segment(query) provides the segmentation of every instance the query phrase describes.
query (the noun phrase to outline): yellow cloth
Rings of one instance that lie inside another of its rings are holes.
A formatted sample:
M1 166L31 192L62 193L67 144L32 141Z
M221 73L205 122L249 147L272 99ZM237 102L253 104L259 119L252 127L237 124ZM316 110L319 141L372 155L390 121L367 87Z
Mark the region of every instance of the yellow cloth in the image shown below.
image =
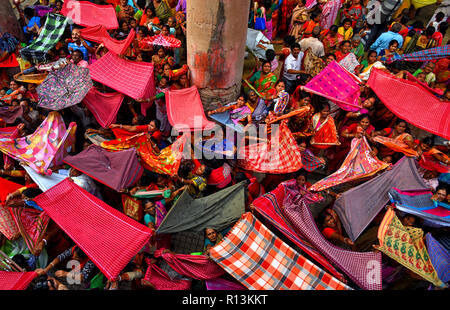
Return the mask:
M386 213L380 225L378 232L379 246L374 247L388 256L428 281L439 287L444 287L448 286L439 279L430 259L423 240L423 230L413 227L404 226L397 217L393 209L389 209Z
M343 26L342 26L338 28L338 33L342 35L343 36L343 40L350 40L352 38L353 34L353 28L351 27L346 30L348 31L345 31Z

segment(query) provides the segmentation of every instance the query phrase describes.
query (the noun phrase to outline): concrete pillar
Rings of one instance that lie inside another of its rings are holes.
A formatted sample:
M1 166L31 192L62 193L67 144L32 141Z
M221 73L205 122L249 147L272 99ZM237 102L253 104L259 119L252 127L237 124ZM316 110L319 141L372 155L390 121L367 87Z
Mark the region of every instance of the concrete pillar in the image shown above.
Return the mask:
M193 83L199 90L205 110L216 108L218 102L223 104L235 101L240 91L244 61L244 57L250 5L250 0L187 0L187 32L186 36L187 44L187 63L190 69Z
M2 33L8 32L14 35L20 39L18 40L24 39L23 32L17 18L18 16L17 9L13 8L10 0L0 0L0 29Z

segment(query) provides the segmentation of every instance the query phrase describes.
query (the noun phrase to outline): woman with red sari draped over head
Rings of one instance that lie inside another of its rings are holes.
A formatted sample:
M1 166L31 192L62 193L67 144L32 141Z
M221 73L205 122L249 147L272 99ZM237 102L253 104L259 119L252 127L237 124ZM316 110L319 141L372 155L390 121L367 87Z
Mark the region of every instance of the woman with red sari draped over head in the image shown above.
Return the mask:
M298 0L283 0L281 6L281 17L278 27L278 34L281 35L288 34L290 22L292 17L292 13L297 4L298 4Z
M407 124L405 120L398 119L395 124L393 128L386 128L380 131L373 132L373 141L382 144L379 148L378 158L382 159L389 155L393 157L398 156L402 153L407 156L417 157L421 155L420 146L414 143L414 138L407 132Z
M324 46L325 53L335 53L337 50L340 44L344 39L342 35L338 33L338 26L336 25L332 25L328 30L324 30L322 33L323 37L322 42Z
M328 103L324 103L321 107L318 113L315 114L312 118L312 127L313 135L311 139L311 144L314 148L319 149L325 149L335 145L340 145L339 138L337 132L336 126L333 118L330 114L330 106Z
M342 164L349 152L351 148L351 143L354 138L360 138L364 135L368 141L373 141L371 136L375 129L370 123L370 119L368 114L361 114L358 118L357 123L353 123L349 125L344 127L341 133L339 141L340 141L341 145L336 147L333 158L329 161L329 171L336 171Z
M450 157L445 154L434 146L433 137L425 137L420 144L420 147L423 152L421 158L420 156L419 165L423 168L431 171L435 171L441 173L450 173Z
M311 104L311 94L304 92L302 88L298 87L294 92L290 103L290 107L287 113L292 112L306 107L310 109L306 114L295 116L290 117L288 121L288 127L291 131L293 135L296 139L298 138L311 136L311 119L314 112L314 108Z

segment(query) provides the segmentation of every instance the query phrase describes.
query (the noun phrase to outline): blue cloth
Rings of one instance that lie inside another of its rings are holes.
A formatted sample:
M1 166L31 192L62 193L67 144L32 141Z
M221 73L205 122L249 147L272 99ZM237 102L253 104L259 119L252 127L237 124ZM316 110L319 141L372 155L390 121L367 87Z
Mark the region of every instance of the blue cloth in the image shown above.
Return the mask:
M389 47L389 43L393 40L395 40L399 43L398 48L401 48L403 44L403 38L400 34L392 32L393 31L387 31L379 36L376 41L372 44L370 48L371 50L375 50L378 54L382 51L380 50L386 49Z
M34 25L35 23L40 29L41 25L40 17L36 16L35 16L33 17L32 17L27 25L23 27L24 33L28 33L27 28L32 28Z
M43 211L43 209L39 206L32 200L27 200L26 199L25 204L36 209L40 211Z
M80 50L83 54L83 59L86 61L90 60L89 59L89 55L88 51L84 46L84 45L79 46L75 43L73 42L68 44L68 49L72 48L74 50ZM88 46L92 46L88 41L84 41L86 42Z

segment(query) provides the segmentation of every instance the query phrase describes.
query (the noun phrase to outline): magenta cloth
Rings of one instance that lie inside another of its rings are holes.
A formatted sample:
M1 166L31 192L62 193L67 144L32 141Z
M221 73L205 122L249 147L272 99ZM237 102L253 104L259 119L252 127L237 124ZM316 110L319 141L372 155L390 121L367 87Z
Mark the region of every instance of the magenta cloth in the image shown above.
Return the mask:
M160 34L161 35L157 35L150 37L145 38L140 42L142 43L150 45L157 45L172 48L179 48L181 45L181 41L173 37L168 36L164 36Z
M341 270L345 272L357 285L364 289L371 290L382 290L381 260L381 252L358 252L346 250L335 246L326 240L318 228L312 215L301 195L295 197L289 196L285 197L283 212L288 220L293 229L303 236L316 248Z
M109 52L89 66L91 77L92 79L134 99L146 99L155 95L154 68L152 63L132 61L120 58L112 52Z
M252 203L257 212L258 212L268 220L272 223L271 224L279 230L288 238L298 246L301 250L312 258L316 262L322 266L334 276L341 281L345 279L326 258L301 235L296 232L291 225L282 210L284 208L283 204L288 191L286 184L282 183L274 190L256 199Z
M15 122L18 118L22 116L23 112L23 110L22 106L1 106L0 109L0 119L1 119L7 124L11 124Z
M304 87L305 90L324 97L331 100L341 108L347 111L352 111L356 108L358 109L363 108L359 105L360 87L353 76L345 69L335 61L333 61L318 74L309 81Z
M0 271L0 290L25 290L37 275L34 271L30 272L14 272Z
M73 20L74 23L85 27L95 26L99 24L104 25L108 29L116 29L119 27L115 9L112 5L97 5L92 3L88 1L81 1L69 0L65 1L61 10L61 14Z
M198 90L196 86L191 86L193 87L177 90L171 90L166 93L167 116L170 123L174 128L183 128L193 130L201 130L203 129L208 130L213 128L216 124L206 119L201 99Z
M220 277L226 273L224 269L204 255L191 255L181 254L163 253L164 249L160 249L155 251L154 255L156 258L161 257L179 274L193 279L202 280L214 279Z
M114 93L104 93L100 92L94 87L89 90L89 91L83 100L84 103L92 113L96 119L99 124L104 128L108 128L112 124L116 122L116 117L124 98L124 95L118 92Z
M94 145L90 145L88 148L74 156L67 156L64 158L64 162L69 165L89 176L101 183L106 185L117 191L128 188L136 183L142 175L144 170L139 162L136 150L133 148L121 151L114 152L110 152L100 146Z
M205 280L205 285L206 283L207 290L248 290L245 286L241 284L236 281L229 280L222 278L215 278L217 279L213 279Z
M46 15L47 13L51 13L53 10L53 8L49 6L37 5L35 6L34 7L35 11L37 16L42 17Z
M82 250L109 280L115 280L123 269L132 259L149 241L153 233L151 229L132 219L123 213L115 209L75 184L67 178L34 199L34 200L50 217Z
M427 83L419 81L415 76L410 73L411 72L406 71L407 79L409 80L417 83L424 87L427 91L434 93L440 96L443 96L444 92L442 89L433 88L429 87L429 86Z
M148 267L144 279L150 282L154 286L156 290L189 290L191 287L191 280L179 280L171 279L168 274L155 264L151 264L147 258Z
M375 68L373 68L367 83L388 109L398 117L410 123L415 126L446 139L450 139L450 101L441 101L430 92L426 90L423 86L411 81L398 78L391 74Z
M110 51L116 54L120 55L124 54L127 49L135 38L135 30L132 28L125 40L117 40L111 37L107 30L107 28L103 25L98 25L90 27L81 29L81 36L89 41L93 41L99 43L103 43L106 48Z

